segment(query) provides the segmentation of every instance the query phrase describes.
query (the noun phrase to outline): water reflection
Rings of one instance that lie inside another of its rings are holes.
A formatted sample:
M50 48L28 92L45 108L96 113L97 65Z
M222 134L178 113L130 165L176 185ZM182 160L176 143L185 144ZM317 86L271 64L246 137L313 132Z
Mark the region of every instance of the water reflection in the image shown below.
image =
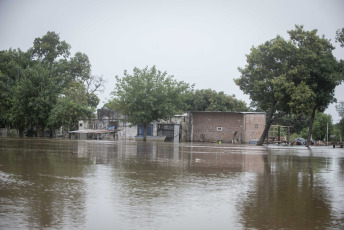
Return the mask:
M344 225L343 213L344 215L344 194L337 189L344 189L343 182L343 178L333 178L338 172L334 173L329 168L337 168L337 154L330 158L318 157L324 154L328 155L328 150L317 149L315 157L313 153L314 150L300 149L297 151L302 157L290 153L290 149L284 149L276 151L270 150L266 160L267 166L263 175L258 175L255 183L255 187L249 194L248 199L241 203L242 218L246 228L267 229L279 229L283 228L298 229L343 229ZM337 190L337 196L332 195L333 190Z
M1 229L11 229L15 227L21 229L57 226L64 223L68 223L72 228L80 225L84 220L84 184L81 178L83 169L78 160L69 155L70 147L57 142L51 142L47 145L46 141L28 140L23 141L1 140L0 169L0 191Z
M344 225L344 158L341 149L314 148L310 150L303 148L263 148L252 146L239 146L189 143L123 142L61 140L43 139L7 139L0 139L0 229L18 228L22 229L41 228L64 229L188 229L192 228L203 229L278 229L282 228L303 229L342 229Z

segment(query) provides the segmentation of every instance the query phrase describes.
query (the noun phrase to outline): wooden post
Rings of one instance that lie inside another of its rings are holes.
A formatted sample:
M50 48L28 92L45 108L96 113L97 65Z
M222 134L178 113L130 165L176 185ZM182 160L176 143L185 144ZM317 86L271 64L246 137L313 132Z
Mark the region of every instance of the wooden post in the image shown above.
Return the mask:
M280 126L278 126L278 142L280 142Z

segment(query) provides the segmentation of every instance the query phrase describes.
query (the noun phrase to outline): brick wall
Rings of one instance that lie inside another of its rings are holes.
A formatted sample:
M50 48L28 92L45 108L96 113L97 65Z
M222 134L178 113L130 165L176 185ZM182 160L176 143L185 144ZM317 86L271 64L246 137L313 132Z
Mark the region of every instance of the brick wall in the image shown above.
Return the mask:
M266 122L266 117L265 113L247 113L245 114L244 115L244 122L245 120L244 126L243 141L244 143L248 143L251 141L258 141L262 134L264 130Z
M247 113L225 112L192 112L191 117L192 126L191 141L202 141L215 142L219 140L229 143L249 143L249 141L257 141L262 134L265 127L266 117L265 113ZM203 140L202 135L204 138Z
M238 142L240 143L242 139L243 121L243 113L219 112L193 112L192 116L193 130L192 136L193 141L203 141L201 135L204 135L205 141L214 142L219 141L217 140L222 140L226 142L232 142L234 136L234 143Z

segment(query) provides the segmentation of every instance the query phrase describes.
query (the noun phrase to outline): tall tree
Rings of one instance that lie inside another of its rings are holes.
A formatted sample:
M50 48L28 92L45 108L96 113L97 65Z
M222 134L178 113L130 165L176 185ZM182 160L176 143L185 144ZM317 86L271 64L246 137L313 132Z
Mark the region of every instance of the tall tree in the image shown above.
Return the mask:
M162 72L154 66L149 69L147 68L141 69L134 67L132 75L125 71L122 78L116 76L116 83L115 88L112 94L113 98L108 104L109 106L114 108L126 116L125 120L129 122L133 125L142 124L144 125L144 141L146 141L147 129L149 123L163 119L167 119L181 112L186 107L185 98L185 95L194 87L182 81L178 81L173 78L173 76L168 76L166 72Z
M13 104L14 91L13 90L14 87L23 76L23 72L26 68L32 64L30 57L27 53L22 51L19 49L8 49L10 50L0 51L0 127L7 127L11 125L10 115L10 111Z
M260 45L256 49L255 47L251 48L251 53L247 57L247 65L243 68L238 68L241 75L239 78L235 79L235 82L245 94L248 94L253 102L252 105L256 107L257 110L267 112L267 120L265 128L262 135L257 145L262 145L267 136L267 135L272 123L278 118L289 112L290 110L288 103L290 99L289 89L293 87L292 83L287 82L286 78L297 73L293 67L294 60L293 53L295 53L295 47L291 42L285 41L282 37L278 36L277 37Z
M291 40L287 41L279 37L255 48L251 48L251 52L247 57L248 64L244 69L238 68L241 73L241 77L235 80L236 84L240 86L244 93L249 94L254 103L260 110L267 111L267 123L264 131L257 145L262 145L268 131L274 119L278 117L278 114L302 114L310 116L308 139L307 146L311 137L314 118L316 111L323 112L331 102L335 101L334 94L335 87L341 83L343 79L343 74L341 65L335 58L331 52L334 48L328 40L317 35L317 30L308 31L304 31L302 26L297 26L294 30L288 31Z
M44 130L47 126L47 121L49 117L51 111L56 102L58 90L55 86L55 79L50 76L50 72L40 65L38 64L34 66L29 68L24 71L24 75L18 83L14 88L14 95L12 111L11 111L13 123L23 125L32 129L36 129L39 133L40 136L43 136Z
M0 51L0 117L0 125L14 127L20 129L20 135L23 135L24 129L31 128L39 130L41 135L47 126L54 126L64 119L58 120L56 114L69 114L74 111L73 118L68 126L72 127L76 119L84 119L86 114L90 116L100 101L96 93L104 88L104 81L102 77L95 76L91 74L91 65L86 54L78 52L74 57L70 57L70 50L71 46L65 41L61 41L59 35L54 32L49 32L41 38L36 38L32 47L26 53L19 50L10 50ZM83 95L84 100L74 100L72 92L78 91L78 96ZM73 102L72 106L66 106L69 102Z
M343 80L342 63L337 61L332 52L334 50L334 46L324 36L320 37L317 33L317 30L305 31L302 26L296 26L295 30L288 31L291 41L297 46L297 69L299 73L296 78L293 79L294 82L303 82L309 91L309 92L313 92L313 96L309 98L308 104L309 106L310 121L307 142L307 146L309 146L312 132L313 123L316 111L323 112L328 106L328 105L336 100L334 96L336 86L338 86Z

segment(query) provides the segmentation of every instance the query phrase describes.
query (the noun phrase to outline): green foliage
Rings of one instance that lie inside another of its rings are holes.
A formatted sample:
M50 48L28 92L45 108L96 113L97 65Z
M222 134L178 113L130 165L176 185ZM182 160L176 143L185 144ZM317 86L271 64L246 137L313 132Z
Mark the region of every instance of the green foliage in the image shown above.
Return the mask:
M293 90L295 85L287 80L293 77L298 71L294 68L295 59L296 47L289 41L285 41L282 37L278 36L277 37L260 45L256 49L255 47L251 48L251 53L247 57L247 65L243 68L238 68L241 75L239 78L235 79L235 82L245 94L248 94L257 110L263 111L267 111L267 120L265 128L257 145L262 145L268 133L270 127L274 120L280 116L280 114L290 113L290 91Z
M327 108L330 103L335 102L334 92L337 85L341 84L344 78L342 68L342 63L337 61L332 52L334 48L330 41L324 38L324 36L320 37L317 34L317 30L308 31L304 31L302 26L296 26L295 30L288 31L291 39L297 48L298 49L297 64L297 69L300 70L297 78L293 79L294 82L305 82L309 89L314 92L314 97L309 98L310 111L312 110L310 117L309 129L307 138L309 141L312 135L313 123L316 110L322 112Z
M38 64L34 66L27 69L23 72L23 77L19 81L14 88L14 97L12 111L12 118L13 123L24 121L25 127L36 127L42 131L46 127L50 112L56 102L56 90L54 78L50 76L48 71L40 65Z
M288 31L292 42L297 48L297 64L296 66L298 73L292 81L297 84L303 81L314 94L314 97L310 97L309 103L313 104L313 107L321 112L325 110L329 104L335 101L334 92L335 87L343 81L343 73L340 72L340 67L339 63L333 55L332 52L334 48L330 41L317 35L317 30L308 31L304 31L302 26L296 26L295 30Z
M244 101L236 99L234 95L230 96L221 91L222 92L216 92L215 90L207 89L200 90L196 90L189 94L187 99L187 103L189 107L185 110L196 111L221 111L238 112L242 112L249 111L249 109Z
M331 115L323 114L325 113L320 113L318 112L315 117L315 119L313 125L313 139L318 140L328 140L326 139L327 129L327 124L328 126L328 132L330 137L333 134L334 128Z
M122 78L116 76L116 83L114 91L112 92L113 98L108 104L108 106L112 107L126 116L126 120L130 122L132 125L141 124L148 124L155 120L167 119L181 112L187 106L185 100L186 95L190 92L191 86L184 82L173 79L173 76L167 76L166 72L158 71L154 65L151 69L147 67L143 69L135 68L134 67L132 75L125 71Z
M295 46L290 42L285 41L282 37L278 36L274 39L266 42L256 48L255 47L251 48L251 53L247 57L247 65L243 68L239 68L239 71L242 77L235 79L235 82L245 94L248 94L255 103L257 109L265 111L288 111L288 104L284 103L290 100L286 93L290 87L294 86L290 84L287 84L286 79L288 75L295 75L295 70L291 64L294 58L291 54L295 53Z
M328 130L329 140L331 140L330 137L332 135L336 135L337 138L339 134L336 128L333 123L332 116L321 112L316 112L312 128L313 132L312 133L312 138L315 140L323 140L321 141L327 140L326 136L327 132L327 124L328 126ZM306 139L308 136L308 128L306 127L299 131L297 135Z
M315 96L315 94L306 83L302 81L300 84L293 88L289 88L288 93L290 93L290 101L287 103L289 104L291 113L296 114L303 114L307 115L311 114L313 108L314 108L315 104L313 100L312 100Z
M344 47L344 28L340 29L342 30L337 30L336 33L336 42L339 42L341 47Z
M0 126L8 126L11 124L10 119L11 114L10 113L13 101L13 93L14 93L13 89L17 81L21 79L23 75L23 69L27 68L31 63L31 61L28 54L23 52L19 48L18 50L12 49L7 50L9 51L0 51Z
M60 41L59 35L54 32L49 32L41 38L36 38L32 47L26 52L22 52L21 49L0 51L0 112L0 126L9 126L14 127L22 131L25 129L37 129L42 133L48 127L58 128L61 124L70 127L74 127L77 120L84 119L88 117L92 117L95 107L99 104L99 99L95 93L101 90L104 84L103 78L91 75L91 66L87 55L79 52L70 58L70 45L64 41Z
M338 102L338 104L336 105L336 109L339 114L341 118L344 118L344 101L342 101Z
M278 119L278 123L276 120L276 124L284 126L292 126L290 130L291 133L300 133L301 131L302 130L308 127L308 119L302 116L298 116L294 114L287 114L280 119Z
M33 43L33 46L29 51L33 57L42 62L45 63L49 64L55 62L57 58L62 57L66 59L70 54L70 50L71 46L67 43L64 41L60 41L60 39L59 35L54 32L48 31L46 35L45 35L41 38L36 38Z
M341 136L344 137L344 119L343 117L337 125L337 127L339 131Z
M329 104L335 101L334 94L334 88L343 81L343 64L337 61L332 52L334 48L327 38L317 36L317 30L308 31L304 31L302 26L296 26L294 30L288 31L291 40L287 41L278 36L274 39L259 46L251 49L251 53L247 57L247 65L243 68L239 68L242 77L235 79L236 83L244 93L249 95L258 109L268 112L267 129L278 113L287 114L302 114L310 117L309 132L308 137L311 136L315 111L323 112ZM259 143L261 145L267 133L265 129Z
M91 65L90 63L87 55L83 53L77 52L74 57L72 57L69 64L70 64L70 68L71 74L72 75L74 79L83 80L87 79L90 77L91 73Z
M92 106L90 107L88 102L89 98L84 85L80 82L72 82L66 91L65 89L62 95L61 94L57 100L56 106L52 110L49 117L48 122L49 126L54 128L58 128L62 126L67 127L70 129L78 129L78 121L81 120L93 117L95 112Z

